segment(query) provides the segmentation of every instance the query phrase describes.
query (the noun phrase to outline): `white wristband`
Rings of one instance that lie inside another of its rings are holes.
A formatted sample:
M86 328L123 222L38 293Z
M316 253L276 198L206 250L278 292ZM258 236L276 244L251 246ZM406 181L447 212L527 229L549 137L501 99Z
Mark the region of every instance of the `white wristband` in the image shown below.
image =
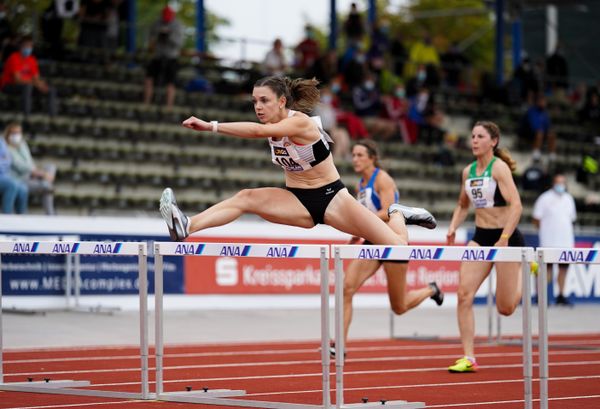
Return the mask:
M218 121L210 121L210 122L212 126L212 132L214 133L218 132Z

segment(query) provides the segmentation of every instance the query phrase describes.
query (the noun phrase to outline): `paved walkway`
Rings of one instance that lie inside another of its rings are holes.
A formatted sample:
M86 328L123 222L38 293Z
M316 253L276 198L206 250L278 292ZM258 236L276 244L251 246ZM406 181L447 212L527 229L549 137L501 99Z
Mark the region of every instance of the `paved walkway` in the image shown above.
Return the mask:
M201 343L220 343L313 340L320 340L320 313L318 309L271 309L243 310L167 310L165 317L165 342L178 344ZM117 311L111 315L107 314L68 312L49 312L45 314L27 315L3 313L3 338L4 348L27 348L105 345L136 345L139 341L138 313L132 311ZM439 308L426 305L394 319L395 336L433 336L458 337L454 308ZM548 330L552 334L600 332L600 304L581 304L573 308L551 307L548 312ZM356 308L354 316L354 321L350 331L350 339L386 338L390 336L390 317L388 308ZM520 335L522 326L521 310L519 308L512 317L502 317L502 334ZM476 334L488 335L487 312L485 306L476 306ZM154 338L154 313L150 312L149 320L151 345ZM532 330L537 333L537 309L533 308ZM333 317L331 327L333 332Z

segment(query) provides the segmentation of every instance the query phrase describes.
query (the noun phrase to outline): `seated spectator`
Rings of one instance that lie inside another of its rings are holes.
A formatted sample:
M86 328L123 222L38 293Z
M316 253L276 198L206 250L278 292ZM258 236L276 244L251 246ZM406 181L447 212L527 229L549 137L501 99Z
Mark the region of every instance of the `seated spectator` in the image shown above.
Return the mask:
M381 98L382 107L383 107L381 116L394 124L396 129L396 133L400 135L402 139L406 144L411 142L409 138L407 123L408 102L405 95L405 88L400 84L395 87L392 93L386 94L384 93Z
M272 49L268 51L264 59L263 64L263 68L264 74L269 76L276 75L284 75L288 68L288 66L284 52L283 44L281 39L276 38L273 43Z
M0 186L1 208L2 213L6 214L10 214L14 213L23 214L27 212L28 191L27 186L12 175L11 170L11 156L5 139L3 136L0 140Z
M337 123L337 118L336 109L334 105L334 96L329 86L326 86L320 89L320 102L315 109L315 114L321 118L323 128L332 138L334 142L333 149L333 157L337 160L351 160L350 143L350 137L348 131Z
M47 215L55 215L54 202L54 189L53 185L56 169L54 165L49 165L44 168L36 166L27 143L23 137L22 128L18 123L11 123L5 128L4 135L11 157L11 169L12 173L21 183L26 185L29 192L29 196L36 194L42 194L42 203L44 210Z
M336 111L336 119L339 125L344 126L348 132L351 138L355 140L360 139L370 138L368 131L362 119L352 112L343 108L340 96L343 91L341 76L332 82L330 87L333 99L332 104Z
M33 42L31 36L24 36L20 43L20 49L11 54L4 65L0 85L2 92L13 95L19 95L22 97L23 111L27 116L31 114L34 94L43 94L48 96L48 111L51 116L56 115L57 107L56 90L50 86L41 78L37 58L32 54L33 50Z
M148 104L152 101L154 90L154 85L166 85L166 106L170 108L174 105L176 93L175 83L178 67L178 60L184 39L184 28L181 22L176 18L175 13L169 6L165 6L161 13L161 18L156 21L151 29L149 50L154 54L146 69L146 76L144 84L144 103Z
M456 134L448 132L444 136L443 143L440 144L439 149L435 157L435 164L442 167L453 167L456 163L456 157L455 153L458 142L458 138Z
M586 125L590 127L594 132L600 132L600 96L597 89L593 89L587 92L584 104L579 113L580 120Z
M368 72L362 84L355 86L352 90L352 96L353 106L356 114L361 117L364 121L371 134L378 138L387 140L393 137L396 133L396 126L394 122L380 117L381 105L380 94L376 84L376 79L373 74Z
M456 88L462 85L463 72L469 64L469 61L460 49L457 43L455 41L446 52L441 55L440 60L441 58L442 69L444 73L446 85L452 88Z
M295 47L295 69L304 74L315 64L320 55L320 50L318 42L317 42L314 28L310 25L306 25L305 30L305 38Z
M417 70L420 66L426 67L430 65L436 68L440 66L440 58L437 50L432 43L432 40L429 34L425 34L422 40L414 43L410 49L409 54L409 64L406 65L406 77L409 78L416 76Z
M550 161L556 160L556 136L552 129L549 114L546 108L546 97L541 93L536 96L534 105L530 106L522 120L521 128L519 132L519 136L525 143L529 143L533 148L533 158L537 159L541 157L541 151L544 141L547 141Z
M307 72L307 78L311 78L314 77L322 83L329 84L334 80L338 73L338 59L336 50L328 50L328 51L316 59L312 66L311 66Z
M360 43L365 33L365 25L363 19L358 10L356 3L351 3L351 8L347 18L343 25L343 29L346 36L347 41L348 45Z

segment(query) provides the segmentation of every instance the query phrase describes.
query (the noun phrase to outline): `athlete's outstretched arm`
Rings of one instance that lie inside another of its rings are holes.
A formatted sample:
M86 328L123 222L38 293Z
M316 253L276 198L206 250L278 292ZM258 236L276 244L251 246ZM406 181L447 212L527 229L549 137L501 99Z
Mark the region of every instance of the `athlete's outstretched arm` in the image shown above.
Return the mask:
M216 127L217 132L228 135L245 138L254 138L281 137L286 136L303 138L314 133L316 125L308 117L298 116L293 116L271 124L263 124L251 122L235 122L219 123ZM199 131L213 131L213 124L192 116L181 123L184 127Z

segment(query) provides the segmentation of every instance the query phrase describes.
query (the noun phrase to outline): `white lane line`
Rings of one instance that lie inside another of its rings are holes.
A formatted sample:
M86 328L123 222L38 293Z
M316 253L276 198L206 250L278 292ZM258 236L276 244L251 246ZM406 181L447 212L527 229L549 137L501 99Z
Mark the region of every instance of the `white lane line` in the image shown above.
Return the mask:
M164 366L164 370L200 369L205 368L253 367L257 367L295 365L322 364L320 359L306 360L282 361L267 362L261 361L257 362L237 363L222 363L195 365ZM95 373L118 372L136 372L141 369L137 367L131 368L99 369L92 368L83 370L74 370L37 372L5 373L5 376L21 376L54 375ZM427 356L380 357L370 358L347 359L346 363L396 362L418 360L456 359L456 355L429 355ZM517 357L522 357L522 352L512 352L510 353L498 353L478 354L478 358ZM581 351L559 350L561 351L550 351L549 356L581 355ZM600 354L600 351L586 351L586 356Z
M170 353L163 355L166 358L220 357L225 356L251 356L274 355L296 354L309 353L318 353L320 349L318 345L313 348L281 349L277 349L250 351L235 351L184 353ZM459 342L454 344L434 344L410 346L403 345L399 346L387 346L353 347L347 348L347 353L366 352L403 351L417 350L446 349L462 348ZM71 357L59 358L63 362L90 361L131 360L135 360L139 359L139 355L116 355L111 356ZM549 347L556 346L596 346L600 349L600 341L580 340L582 341L555 341L549 343ZM58 358L38 358L36 359L14 359L4 360L5 363L11 364L55 362ZM477 344L479 350L487 348L494 349L498 348L498 345L494 343ZM499 346L514 347L519 345L501 345ZM82 351L86 349L73 349L73 351ZM589 351L589 353L600 353L596 351ZM537 353L538 352L534 352L534 357Z
M404 389L415 389L420 388L443 387L465 386L480 385L503 384L518 383L522 383L523 379L508 379L506 380L472 381L458 382L440 383L405 385L372 386L364 387L345 387L343 391L368 391L381 390ZM315 389L313 390L292 391L282 392L252 393L244 395L253 397L262 396L288 395L293 394L322 393L322 389ZM582 376L549 378L549 381L579 380L596 379L600 379L600 375L595 376ZM538 381L538 379L534 379L534 381ZM332 391L336 390L332 387Z
M517 403L524 403L524 400L508 400L504 401L481 402L467 403L446 404L438 405L427 405L426 408L440 408L473 406L492 405L502 404ZM591 395L587 396L575 396L552 398L548 398L548 401L561 401L568 400L591 399L600 398L600 395ZM536 399L532 399L533 402L539 402L539 398L534 398Z

